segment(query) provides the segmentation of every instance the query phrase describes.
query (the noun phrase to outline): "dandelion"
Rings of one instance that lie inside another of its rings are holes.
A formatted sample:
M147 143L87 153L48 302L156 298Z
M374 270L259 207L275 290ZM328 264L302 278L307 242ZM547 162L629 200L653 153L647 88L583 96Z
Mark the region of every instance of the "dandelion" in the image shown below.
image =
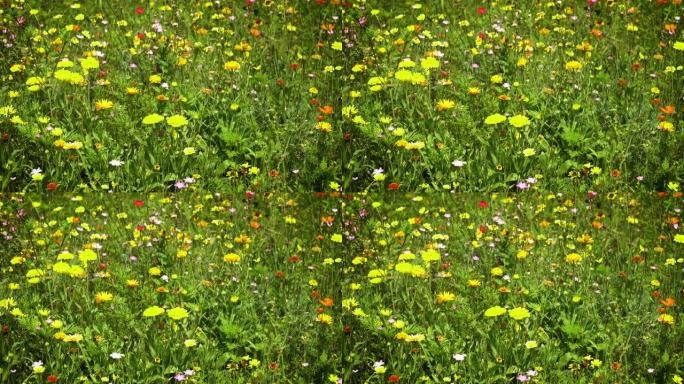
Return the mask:
M144 310L143 315L145 317L155 317L165 312L166 311L162 308L157 306L152 306Z
M167 311L167 314L171 319L176 320L180 320L188 317L188 311L183 308L179 307L175 307Z
M484 314L485 317L497 317L502 315L508 311L504 308L499 306L495 306L487 309Z
M484 123L488 125L495 125L504 122L507 118L503 115L497 113L488 116L485 118Z
M224 64L224 69L227 70L232 71L236 71L240 69L241 67L241 65L236 61L229 61Z
M565 66L566 70L574 72L574 71L578 71L581 70L582 66L582 65L580 62L576 61L568 61Z
M155 113L145 116L141 122L145 125L151 125L159 123L163 121L164 117L161 115Z
M530 124L530 122L529 118L523 115L516 115L509 118L509 123L513 126L517 128L521 128Z
M113 108L114 104L112 101L106 99L102 99L95 102L95 107L96 111L100 111L109 109Z
M438 304L442 304L448 302L453 301L456 299L456 295L450 292L442 292L437 295L437 299L436 300Z
M442 99L437 102L436 106L436 110L442 112L440 111L444 111L455 108L455 102L451 100L447 99Z
M173 115L167 118L167 124L171 126L172 127L176 128L184 126L188 124L188 119L181 115Z
M571 253L566 256L566 262L570 264L576 264L582 261L582 256L577 253Z
M97 294L96 292L95 300L97 304L105 303L110 301L113 300L113 294L112 294L108 292L98 292Z

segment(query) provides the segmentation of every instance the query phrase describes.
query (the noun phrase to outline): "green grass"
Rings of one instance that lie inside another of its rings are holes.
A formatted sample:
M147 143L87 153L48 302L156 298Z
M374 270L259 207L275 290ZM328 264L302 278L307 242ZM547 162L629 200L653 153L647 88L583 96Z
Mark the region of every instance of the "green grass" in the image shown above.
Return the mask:
M258 1L250 8L241 3L163 2L88 1L75 9L70 1L5 1L0 18L8 48L3 49L0 127L8 136L0 145L3 191L44 191L48 183L57 183L62 190L146 192L176 190L176 182L192 176L196 181L185 188L278 191L329 190L331 181L348 191L383 190L392 182L407 190L503 191L516 189L517 183L535 176L545 190L661 190L682 180L682 66L681 5L637 2L603 2L588 9L585 2L502 1L478 14L479 1L428 1L423 3L368 0L344 2ZM163 122L150 126L141 123L151 113L186 116L190 123L177 129ZM85 75L80 86L53 77L62 58L75 63L71 71ZM531 124L517 129L506 121L492 126L483 122L494 113L528 116ZM405 82L395 77L404 58L417 65L407 69L425 81ZM83 70L79 60L93 55L99 68ZM57 140L83 144L79 149L63 149L54 145ZM113 108L96 111L96 101L111 100ZM439 100L454 101L453 109L437 110ZM329 133L316 129L318 117L330 124ZM436 56L435 65L424 70L420 61ZM226 62L239 63L239 70L223 69ZM566 69L567 62L578 61L580 70ZM318 107L331 106L331 114L322 114ZM467 162L462 168L452 166L454 159ZM524 149L534 149L536 155L524 157ZM344 115L344 108L353 106L355 114ZM40 168L41 173L35 181L30 171ZM125 162L120 167L109 165L112 159ZM184 148L195 148L195 154L183 155ZM384 178L374 176L375 169L383 169ZM31 78L39 83L32 88L25 83ZM374 92L369 80L381 81ZM396 146L402 140L417 147ZM140 15L135 12L136 4L145 10ZM659 117L672 126L660 126Z
M140 208L132 195L12 195L2 200L4 246L0 292L0 324L7 327L0 336L0 378L7 383L43 383L50 374L65 382L164 383L188 368L196 372L186 380L199 383L325 383L333 374L349 383L385 383L395 374L404 382L508 383L532 369L539 373L530 380L541 383L665 383L682 374L682 246L677 237L682 198L623 194L595 197L532 193L517 195L448 196L390 195L258 195L252 198L224 195L148 195ZM82 267L84 275L60 273L65 251L75 256L65 262L69 268ZM513 308L527 308L530 317L515 321L509 314ZM187 309L188 317L175 321L167 315L175 307ZM510 309L500 317L486 317L485 312L496 305ZM157 317L144 317L143 312L154 305L167 310ZM32 372L32 362L43 361L45 372ZM94 259L80 262L82 252L92 248ZM111 293L112 301L96 302L99 292ZM453 294L453 301L439 302L441 293ZM82 335L81 341L65 341L64 335ZM386 370L375 372L374 363L383 360ZM120 361L109 357L114 352L124 354ZM573 264L571 254L578 254L582 260ZM455 361L454 354L465 354L464 361ZM527 349L526 342L535 341L538 347ZM186 340L194 340L197 346L185 347ZM659 311L674 320L669 325Z

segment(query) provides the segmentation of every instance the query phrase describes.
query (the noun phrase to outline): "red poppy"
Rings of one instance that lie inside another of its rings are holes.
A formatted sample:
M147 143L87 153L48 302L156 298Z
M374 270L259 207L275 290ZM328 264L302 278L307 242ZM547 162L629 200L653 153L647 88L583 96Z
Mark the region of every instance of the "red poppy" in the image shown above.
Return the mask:
M145 11L144 8L140 7L136 7L135 12L137 15L141 15L144 14Z
M53 375L49 375L47 378L47 381L50 383L54 383L58 382L59 378L57 376Z
M483 200L479 202L479 207L482 208L486 208L488 207L488 203L485 201Z
M486 9L483 7L478 7L477 10L478 14L483 15L486 13Z
M398 375L394 374L388 377L388 381L392 383L398 383L400 381L400 377Z
M142 207L144 206L144 202L141 200L135 200L134 203L135 206L138 207Z
M58 184L54 182L51 182L47 184L46 188L51 191L53 191L57 189L58 188Z
M389 184L388 187L389 190L398 190L400 188L400 184L396 182L393 182Z

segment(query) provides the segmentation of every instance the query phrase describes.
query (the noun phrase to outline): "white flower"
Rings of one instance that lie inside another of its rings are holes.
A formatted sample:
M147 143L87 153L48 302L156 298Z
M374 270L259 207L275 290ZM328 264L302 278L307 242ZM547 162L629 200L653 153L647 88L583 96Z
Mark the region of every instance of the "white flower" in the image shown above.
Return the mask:
M122 354L118 352L112 352L110 355L111 358L117 360L118 360L124 357L124 354Z
M452 356L455 361L464 361L466 356L466 354L453 354Z
M111 166L118 167L124 164L124 162L116 159L114 159L109 162L109 163Z
M466 162L461 160L454 160L452 163L453 166L459 168L464 166L465 164L466 166Z

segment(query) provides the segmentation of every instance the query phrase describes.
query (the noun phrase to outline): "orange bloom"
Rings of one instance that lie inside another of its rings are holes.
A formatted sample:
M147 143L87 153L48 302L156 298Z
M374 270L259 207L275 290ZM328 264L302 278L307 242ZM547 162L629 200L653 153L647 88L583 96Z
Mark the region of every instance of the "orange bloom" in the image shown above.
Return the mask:
M671 307L675 305L676 303L675 299L672 297L668 297L668 298L664 300L660 300L661 304L667 307Z
M334 303L334 302L333 298L329 297L327 297L319 301L320 304L326 307L332 307Z

